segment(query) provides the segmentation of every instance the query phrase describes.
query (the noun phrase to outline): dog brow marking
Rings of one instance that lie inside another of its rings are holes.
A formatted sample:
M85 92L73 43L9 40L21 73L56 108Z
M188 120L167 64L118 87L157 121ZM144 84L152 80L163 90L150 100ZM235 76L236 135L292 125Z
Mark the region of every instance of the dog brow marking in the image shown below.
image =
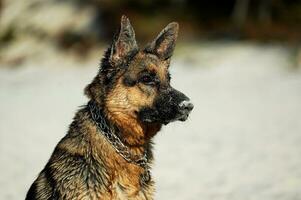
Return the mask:
M154 72L155 72L157 76L160 80L160 82L165 82L167 79L166 74L167 76L167 67L163 65L160 63L156 64L158 65L151 63L150 63L148 67L149 71Z

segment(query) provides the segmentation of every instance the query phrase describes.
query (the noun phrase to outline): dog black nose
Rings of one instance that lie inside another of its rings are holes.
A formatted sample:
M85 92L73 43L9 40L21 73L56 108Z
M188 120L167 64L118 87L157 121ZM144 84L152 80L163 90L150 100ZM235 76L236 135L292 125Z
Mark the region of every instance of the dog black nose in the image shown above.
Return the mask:
M190 112L194 107L194 105L188 100L189 101L186 100L184 101L182 101L179 105L180 109L185 111Z

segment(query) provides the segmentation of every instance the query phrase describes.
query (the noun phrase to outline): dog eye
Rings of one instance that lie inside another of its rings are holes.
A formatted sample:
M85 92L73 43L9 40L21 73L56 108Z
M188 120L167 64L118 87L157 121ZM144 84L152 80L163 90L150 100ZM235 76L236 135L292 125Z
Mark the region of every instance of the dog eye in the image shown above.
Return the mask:
M147 75L144 76L143 75L140 81L145 84L151 85L154 84L153 78L151 76Z

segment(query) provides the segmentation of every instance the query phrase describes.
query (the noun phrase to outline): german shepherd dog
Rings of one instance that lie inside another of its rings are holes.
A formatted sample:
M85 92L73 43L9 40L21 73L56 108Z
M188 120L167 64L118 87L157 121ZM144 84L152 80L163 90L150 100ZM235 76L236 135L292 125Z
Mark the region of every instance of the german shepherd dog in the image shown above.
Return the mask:
M144 49L139 49L135 39L135 34L128 18L122 15L120 29L115 36L112 45L106 51L97 75L85 89L85 93L89 99L88 103L77 112L67 134L57 145L50 159L30 188L26 196L26 200L37 199L41 200L64 199L106 199L153 199L154 191L154 182L150 173L150 167L153 160L152 149L152 138L160 130L161 126L177 120L185 121L193 107L188 97L170 86L170 75L168 71L171 57L174 49L178 31L178 24L174 22L165 27L153 42L149 43Z

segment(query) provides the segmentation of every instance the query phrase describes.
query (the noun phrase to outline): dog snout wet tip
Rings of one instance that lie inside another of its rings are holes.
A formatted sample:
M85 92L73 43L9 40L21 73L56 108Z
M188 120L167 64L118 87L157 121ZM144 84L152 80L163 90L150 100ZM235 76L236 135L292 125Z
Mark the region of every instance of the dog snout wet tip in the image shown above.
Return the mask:
M193 103L189 100L186 100L182 101L179 105L180 109L189 113L190 112L192 111L194 107Z

